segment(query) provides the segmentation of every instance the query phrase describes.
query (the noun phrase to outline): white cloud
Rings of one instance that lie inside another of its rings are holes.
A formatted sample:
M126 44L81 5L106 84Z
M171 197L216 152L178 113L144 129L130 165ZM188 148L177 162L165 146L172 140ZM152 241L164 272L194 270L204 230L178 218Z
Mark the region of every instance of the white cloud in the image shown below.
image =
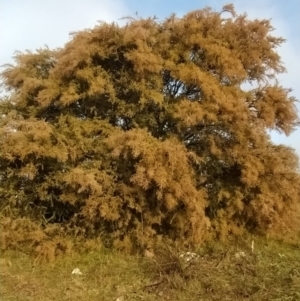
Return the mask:
M27 49L32 50L48 45L51 48L61 47L68 41L70 32L94 27L98 20L109 21L109 22L117 20L127 14L127 9L122 1L118 0L97 0L43 0L12 0L8 1L1 1L0 8L0 36L1 46L0 65L10 62L14 52L17 50L23 51Z

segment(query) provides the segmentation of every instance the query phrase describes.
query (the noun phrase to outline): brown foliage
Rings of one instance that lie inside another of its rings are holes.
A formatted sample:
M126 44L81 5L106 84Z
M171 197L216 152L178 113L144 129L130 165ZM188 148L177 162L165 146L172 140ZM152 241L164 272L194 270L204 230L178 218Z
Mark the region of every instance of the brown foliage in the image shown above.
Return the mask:
M266 233L274 229L295 227L299 208L299 186L298 159L293 150L283 146L274 146L267 131L271 129L290 134L299 123L294 100L289 90L275 83L277 73L285 71L276 49L285 40L271 35L272 27L268 20L249 20L246 15L236 15L231 5L223 9L232 13L232 17L224 19L223 14L206 9L191 12L181 18L172 16L161 22L150 19L131 20L124 26L102 23L93 29L75 33L63 49L53 50L41 49L34 53L16 53L14 65L8 66L2 74L4 86L11 93L0 103L0 183L1 211L7 214L12 209L18 216L28 218L44 227L52 223L66 225L77 235L88 237L99 236L118 247L148 246L165 237L189 244L198 244L210 237L226 238L230 234L239 234L245 230ZM246 82L256 88L245 89Z

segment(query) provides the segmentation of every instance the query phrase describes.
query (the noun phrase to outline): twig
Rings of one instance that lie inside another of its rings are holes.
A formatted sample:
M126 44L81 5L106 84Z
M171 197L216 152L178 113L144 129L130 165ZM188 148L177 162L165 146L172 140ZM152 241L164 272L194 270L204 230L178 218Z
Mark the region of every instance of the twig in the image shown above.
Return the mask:
M217 265L216 268L218 269L223 261L226 257L228 253L229 250L227 250L227 252L226 250L224 254L223 252L223 255L221 259Z
M144 286L143 287L143 288L147 288L157 286L164 282L164 280L159 280L161 281L157 281Z

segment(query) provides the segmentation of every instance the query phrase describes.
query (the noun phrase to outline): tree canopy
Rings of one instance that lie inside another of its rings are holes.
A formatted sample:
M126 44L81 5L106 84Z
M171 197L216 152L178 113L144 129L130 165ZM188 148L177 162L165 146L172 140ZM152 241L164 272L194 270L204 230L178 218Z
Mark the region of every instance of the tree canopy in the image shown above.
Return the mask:
M250 20L246 14L237 15L232 5L227 5L220 13L207 8L191 12L180 18L172 15L161 22L153 18L130 20L124 25L101 23L94 28L74 33L71 40L61 49L42 48L34 52L16 53L14 65L8 65L2 73L3 85L10 93L0 101L0 211L2 215L33 222L46 232L50 225L58 224L71 233L88 237L100 236L117 246L145 246L157 239L166 238L190 244L198 244L212 237L224 238L247 231L265 233L296 230L300 210L298 157L293 149L282 145L275 145L270 138L269 131L274 130L288 135L300 124L291 90L280 85L276 75L286 71L276 49L284 42L284 38L272 36L273 28L269 20Z

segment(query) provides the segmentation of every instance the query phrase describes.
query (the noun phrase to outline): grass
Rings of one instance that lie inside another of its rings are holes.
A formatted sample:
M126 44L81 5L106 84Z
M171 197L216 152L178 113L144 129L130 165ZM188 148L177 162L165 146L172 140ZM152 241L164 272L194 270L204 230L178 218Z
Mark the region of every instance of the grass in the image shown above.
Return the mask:
M270 300L283 301L300 300L300 246L293 246L260 238L254 238L255 244L254 253L251 249L251 240L247 239L230 244L212 243L195 251L200 257L189 264L179 258L179 253L165 246L156 250L154 258L148 258L123 254L119 252L104 249L86 254L65 256L51 263L38 263L30 256L19 251L6 251L1 254L0 267L0 276L1 282L0 297L1 301L35 300L48 301L65 300L97 301L104 300L196 300ZM72 271L76 268L80 268L82 275L73 275Z

